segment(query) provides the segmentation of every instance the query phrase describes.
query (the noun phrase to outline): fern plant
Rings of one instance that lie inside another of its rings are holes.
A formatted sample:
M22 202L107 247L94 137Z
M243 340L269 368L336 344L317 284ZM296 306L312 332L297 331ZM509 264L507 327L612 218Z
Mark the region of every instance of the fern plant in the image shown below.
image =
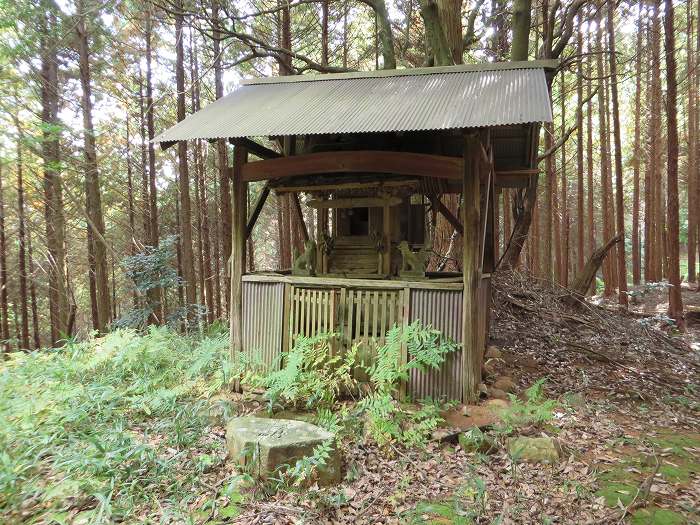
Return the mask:
M334 352L335 334L323 334L313 337L299 337L291 351L286 354L284 366L278 370L266 375L249 374L243 380L253 386L264 388L270 410L279 405L296 407L303 406L310 408L315 406L328 407L333 405L342 392L354 390L356 383L352 375L357 355L357 348L353 347L343 354Z

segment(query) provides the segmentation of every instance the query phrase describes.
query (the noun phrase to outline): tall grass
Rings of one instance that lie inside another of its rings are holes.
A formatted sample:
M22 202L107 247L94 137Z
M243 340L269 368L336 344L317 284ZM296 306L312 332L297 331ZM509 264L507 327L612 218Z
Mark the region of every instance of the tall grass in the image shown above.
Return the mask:
M208 427L206 398L230 382L231 370L228 355L228 337L223 333L200 337L184 337L165 328L153 328L144 336L128 330L118 330L102 338L67 345L60 349L11 354L5 362L0 362L0 522L21 522L65 523L77 514L90 524L113 521L144 522L152 518L181 520L188 514L192 499L202 488L204 471L220 461L223 456L221 440L212 439Z

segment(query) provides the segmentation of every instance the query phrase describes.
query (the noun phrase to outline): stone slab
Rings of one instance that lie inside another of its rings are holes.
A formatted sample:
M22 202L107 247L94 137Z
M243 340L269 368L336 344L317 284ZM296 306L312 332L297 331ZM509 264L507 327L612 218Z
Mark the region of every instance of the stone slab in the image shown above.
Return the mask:
M335 438L333 434L311 423L295 420L262 418L251 416L232 418L227 425L226 439L229 457L250 468L253 474L264 479L286 466L293 466L298 460L312 455L315 447L322 443ZM341 477L341 460L339 452L334 446L326 466L318 470L318 481L322 486L338 483Z

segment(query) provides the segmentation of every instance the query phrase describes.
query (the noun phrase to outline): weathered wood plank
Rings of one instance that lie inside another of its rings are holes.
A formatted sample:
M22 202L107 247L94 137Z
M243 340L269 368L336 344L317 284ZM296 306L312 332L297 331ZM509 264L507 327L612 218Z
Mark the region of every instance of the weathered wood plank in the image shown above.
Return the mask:
M270 159L281 158L281 154L266 147L248 138L237 138L229 140L231 144L245 148L252 154L261 159Z
M480 146L478 136L468 134L465 138L464 148L463 201L462 209L464 230L463 243L463 282L464 286L462 336L463 349L462 354L462 368L464 376L463 391L463 403L473 403L478 400L478 391L481 378L481 360L482 348L480 348L479 295L480 277L479 273L481 220L480 215Z
M402 199L395 197L356 197L354 198L339 198L327 200L323 199L313 200L308 201L307 205L312 208L320 210L323 209L333 209L331 208L342 209L368 207L381 207L396 206L402 203Z
M405 152L383 151L335 151L278 158L251 163L246 166L243 176L246 182L275 179L305 175L336 173L380 173L459 180L462 169L462 158Z
M233 358L237 359L242 349L242 277L245 266L245 256L246 248L245 244L247 184L242 177L242 171L247 160L247 150L243 147L237 146L234 151L234 156L232 192L233 211L232 224L232 251L230 261L230 273L231 277L230 326L231 350Z

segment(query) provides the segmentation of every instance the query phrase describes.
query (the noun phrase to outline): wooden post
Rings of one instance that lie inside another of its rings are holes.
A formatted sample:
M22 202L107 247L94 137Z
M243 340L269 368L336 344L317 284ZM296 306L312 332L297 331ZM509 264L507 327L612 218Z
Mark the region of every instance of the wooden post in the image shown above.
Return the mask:
M483 351L483 340L479 320L479 288L481 284L481 278L479 265L481 257L480 180L479 172L480 162L480 144L476 135L466 135L464 145L464 157L462 223L464 228L463 247L463 304L462 337L463 403L473 403L477 401L481 379L481 362Z
M242 180L242 166L247 162L247 152L244 147L236 146L234 150L234 156L232 190L232 201L233 205L232 216L232 249L230 261L231 288L230 315L230 326L231 352L234 360L238 359L238 354L243 350L242 345L242 276L245 268L246 214L247 183Z
M388 277L391 272L391 214L391 208L389 204L385 204L383 207L383 242L382 267L381 272Z

